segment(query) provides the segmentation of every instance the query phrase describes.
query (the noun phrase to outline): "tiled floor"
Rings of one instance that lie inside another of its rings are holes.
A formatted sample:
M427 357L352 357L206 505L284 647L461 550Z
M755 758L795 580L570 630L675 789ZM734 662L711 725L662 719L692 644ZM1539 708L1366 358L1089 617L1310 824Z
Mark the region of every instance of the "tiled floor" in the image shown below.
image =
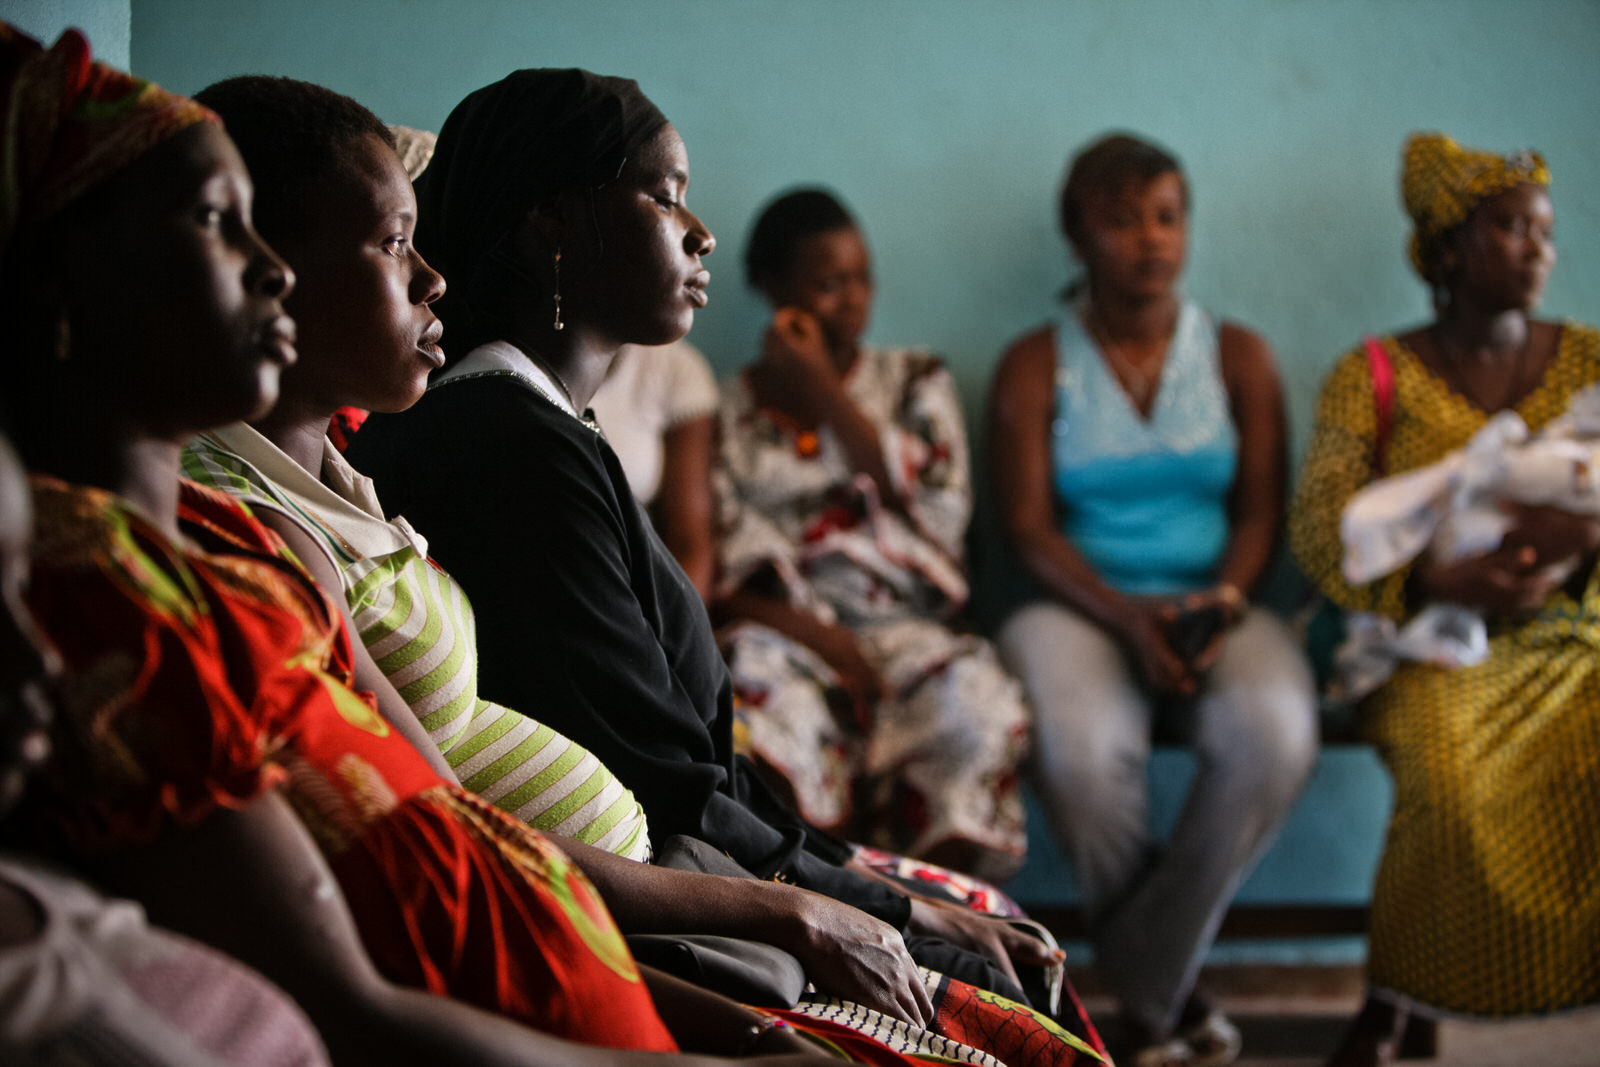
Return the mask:
M1245 1033L1245 1052L1239 1067L1318 1067L1333 1050L1361 1000L1360 970L1353 967L1224 967L1209 969L1202 979ZM1552 1019L1492 1024L1445 1021L1439 1029L1439 1056L1430 1060L1403 1060L1400 1067L1600 1067L1600 1009ZM1092 975L1073 974L1093 1017L1110 1029L1112 1005L1096 988Z

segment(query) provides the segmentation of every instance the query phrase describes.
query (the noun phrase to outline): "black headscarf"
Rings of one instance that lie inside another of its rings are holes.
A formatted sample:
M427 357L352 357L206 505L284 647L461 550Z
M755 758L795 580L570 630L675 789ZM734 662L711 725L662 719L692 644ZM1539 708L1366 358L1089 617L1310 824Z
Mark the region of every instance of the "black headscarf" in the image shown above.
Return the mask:
M469 348L492 338L507 316L491 280L490 256L540 199L572 186L599 186L618 176L625 161L668 122L632 80L600 76L578 69L531 69L518 71L469 95L453 110L441 130L433 158L415 186L420 210L415 240L419 250L446 279L450 288L436 307L447 328L451 356L464 356Z

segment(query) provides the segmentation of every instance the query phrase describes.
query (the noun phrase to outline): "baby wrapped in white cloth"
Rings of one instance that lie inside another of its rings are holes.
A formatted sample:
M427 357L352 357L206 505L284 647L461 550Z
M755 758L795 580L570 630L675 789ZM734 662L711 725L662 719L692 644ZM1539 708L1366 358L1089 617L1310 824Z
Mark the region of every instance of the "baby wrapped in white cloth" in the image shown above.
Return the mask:
M1345 577L1353 584L1364 584L1398 569L1424 553L1446 562L1495 551L1513 522L1504 505L1552 506L1579 514L1600 515L1600 388L1598 384L1574 395L1567 412L1535 437L1515 412L1497 413L1465 446L1430 465L1376 481L1353 496L1341 518ZM1338 695L1351 700L1367 694L1388 678L1401 658L1448 666L1468 666L1483 662L1489 648L1483 617L1464 606L1440 603L1427 606L1401 627L1391 619L1364 612L1348 615L1346 637L1336 654ZM1570 574L1579 561L1575 558L1549 564L1549 576L1558 581Z

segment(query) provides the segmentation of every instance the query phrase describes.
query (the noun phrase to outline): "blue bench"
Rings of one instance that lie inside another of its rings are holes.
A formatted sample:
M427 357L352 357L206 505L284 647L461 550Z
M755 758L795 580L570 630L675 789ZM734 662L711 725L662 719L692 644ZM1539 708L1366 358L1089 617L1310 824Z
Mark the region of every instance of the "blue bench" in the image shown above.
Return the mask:
M1344 732L1336 729L1325 742L1309 785L1279 835L1238 892L1212 955L1212 962L1306 964L1359 962L1363 955L1367 905L1392 801L1392 785L1372 747L1339 738ZM1085 959L1077 886L1070 864L1064 858L1033 794L1027 793L1029 855L1023 868L1005 888L1034 917L1051 929L1075 957ZM1157 746L1150 762L1151 816L1158 833L1166 833L1175 822L1194 770L1194 756L1186 748Z

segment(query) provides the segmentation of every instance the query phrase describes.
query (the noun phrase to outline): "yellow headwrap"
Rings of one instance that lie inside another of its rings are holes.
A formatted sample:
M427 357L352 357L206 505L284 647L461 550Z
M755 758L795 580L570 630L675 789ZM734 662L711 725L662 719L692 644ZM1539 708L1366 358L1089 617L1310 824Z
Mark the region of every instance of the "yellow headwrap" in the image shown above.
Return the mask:
M1549 186L1550 174L1542 156L1527 149L1504 156L1485 151L1464 148L1442 132L1414 133L1407 141L1402 154L1401 188L1404 206L1415 226L1409 245L1410 260L1420 275L1425 273L1420 253L1421 243L1461 224L1482 201L1523 183Z

